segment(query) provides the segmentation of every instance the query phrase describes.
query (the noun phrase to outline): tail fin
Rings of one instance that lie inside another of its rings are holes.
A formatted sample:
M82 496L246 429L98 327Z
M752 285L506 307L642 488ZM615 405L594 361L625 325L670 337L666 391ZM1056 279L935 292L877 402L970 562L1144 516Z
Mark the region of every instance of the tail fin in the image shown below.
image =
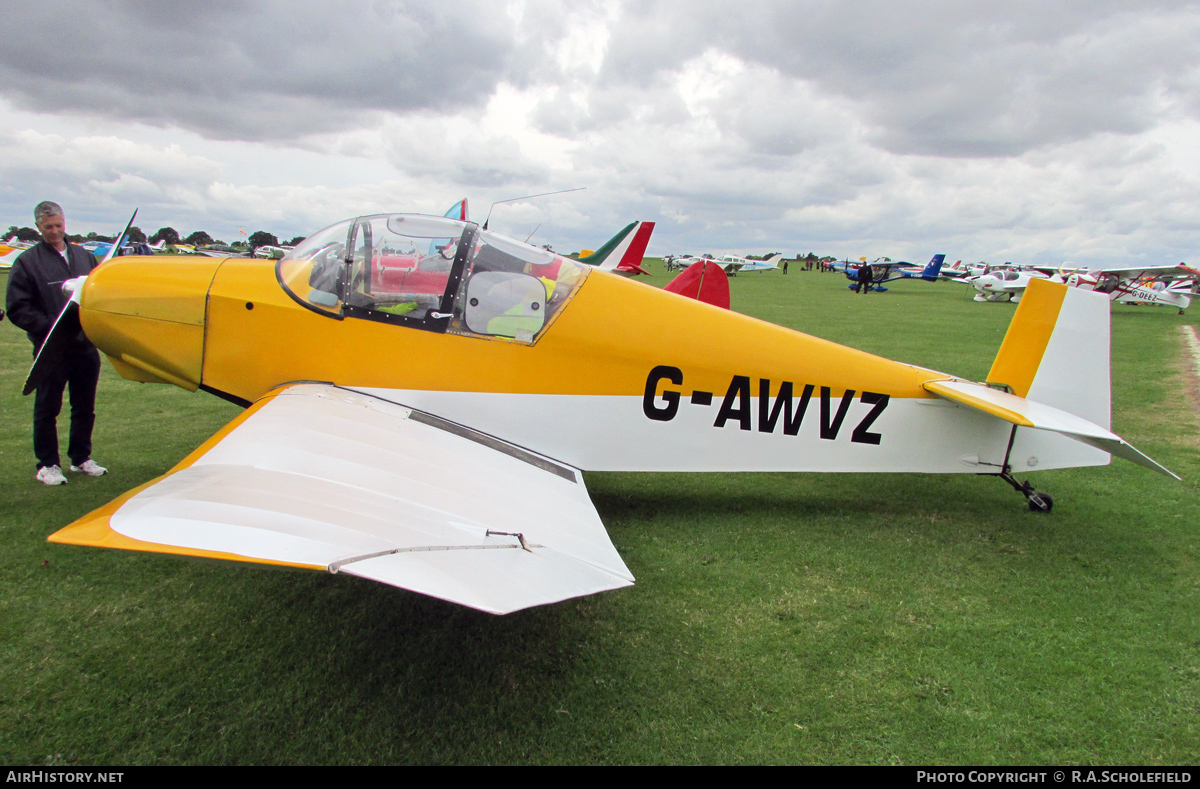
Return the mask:
M447 210L443 216L464 221L468 221L468 206L467 199L463 198L462 200L458 201Z
M635 274L650 274L640 266L655 224L654 222L637 221L628 225L582 261L604 270Z
M931 259L922 272L920 277L930 279L936 279L939 275L945 259L945 254L936 254Z
M1107 429L1111 426L1110 381L1110 305L1104 296L1035 278L1030 284L1013 318L987 379L991 383L1006 384L1013 393L1075 414Z
M1007 460L1013 467L1046 469L1107 464L1110 453L1168 475L1176 475L1110 432L1110 306L1107 296L1041 279L1032 280L1015 314L987 379L991 386L963 381L940 381L924 384L928 391L978 409L1016 425ZM1009 392L1001 391L994 386L1003 384Z
M726 309L730 309L730 294L727 274L715 261L701 260L688 267L663 288L667 291L675 293Z

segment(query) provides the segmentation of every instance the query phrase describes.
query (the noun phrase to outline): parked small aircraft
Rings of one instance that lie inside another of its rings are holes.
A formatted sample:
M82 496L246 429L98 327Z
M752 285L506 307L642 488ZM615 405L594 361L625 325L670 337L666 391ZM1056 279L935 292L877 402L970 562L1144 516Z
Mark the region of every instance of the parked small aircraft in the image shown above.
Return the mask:
M845 273L846 277L856 284L848 286L853 290L858 287L860 273L867 265L871 268L873 276L871 289L878 292L885 292L889 289L881 286L885 283L903 279L921 279L927 281L938 281L945 254L936 254L931 258L930 262L923 267L903 261L876 262L871 264L864 264L856 269L846 268Z
M1038 279L1050 279L1053 275L1045 270L1022 268L999 268L988 273L965 279L978 291L973 300L978 302L1011 300L1018 303L1031 282Z
M1065 283L1071 286L1107 294L1111 301L1128 304L1150 304L1175 307L1181 312L1189 306L1191 298L1197 297L1196 287L1200 271L1182 263L1178 265L1132 267L1100 270L1072 269L1036 266L1017 268L1000 268L968 280L978 292L974 301L1000 301L1009 299L1018 302L1030 282L1035 279L1048 279Z
M37 386L58 346L54 336L82 329L126 379L204 390L248 408L173 469L50 536L53 541L351 573L490 612L502 613L629 585L634 582L589 500L581 470L901 472L992 474L1011 484L1038 510L1050 510L1051 498L1014 478L1017 471L1107 464L1112 453L1170 475L1109 430L1109 307L1104 295L1035 281L1018 309L986 383L977 383L868 354L638 283L453 219L393 213L348 220L316 233L280 261L191 257L118 258L69 283L72 296L31 370L29 385ZM376 249L382 246L423 257L417 268L442 278L439 294L376 280Z
M102 259L108 257L137 255L146 256L165 251L166 247L165 243L160 241L156 246L145 242L132 242L125 239L120 247L110 242L89 242L81 246L90 251L97 257Z
M734 255L725 255L716 260L729 276L735 276L739 273L758 271L777 270L779 262L783 259L783 254L777 254L763 260L750 259Z
M665 266L668 271L680 270L681 271L701 261L715 261L715 257L707 253L700 256L686 255L669 255L663 258Z
M689 256L672 254L663 256L662 261L665 267L668 272L685 269L695 260Z
M288 250L282 247L270 245L264 245L255 248L252 254L254 258L275 259L279 259L285 256Z
M701 261L710 261L715 262L730 276L735 276L740 272L776 270L779 263L783 258L783 254L777 254L763 260L756 260L730 254L717 258L709 254L698 256L669 256L670 260L666 261L668 270L685 269Z
M1200 277L1200 271L1183 263L1175 266L1132 267L1113 269L1078 271L1067 275L1065 279L1068 285L1108 294L1112 301L1125 304L1146 304L1175 307L1181 315L1190 304L1191 299L1199 295L1196 290Z
M629 224L596 250L585 255L572 255L566 256L601 269L635 276L639 274L647 275L651 274L641 266L651 235L655 226L655 222L637 221Z
M962 279L971 275L969 268L962 265L962 260L958 260L953 264L944 264L939 272L942 277L948 279Z
M0 269L7 269L11 268L15 261L30 245L19 242L14 238L0 244Z

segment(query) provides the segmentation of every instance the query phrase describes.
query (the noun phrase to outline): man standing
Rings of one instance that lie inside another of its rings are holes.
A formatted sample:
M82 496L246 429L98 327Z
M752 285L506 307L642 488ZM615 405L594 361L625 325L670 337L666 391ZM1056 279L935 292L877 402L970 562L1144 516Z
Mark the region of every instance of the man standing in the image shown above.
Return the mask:
M859 280L863 287L862 294L867 294L871 291L873 280L873 270L871 265L864 263L859 272Z
M100 365L99 353L82 332L69 340L58 367L50 372L36 391L34 407L34 450L38 461L37 480L49 485L59 485L68 482L61 470L56 420L61 410L64 390L70 388L71 420L68 454L71 460L71 471L99 477L108 471L91 460L91 437L95 419L94 408ZM9 319L26 332L37 354L68 299L61 287L64 281L87 274L97 266L96 258L82 247L66 243L65 219L62 208L56 203L44 201L34 209L35 224L43 240L18 257L10 271L6 302Z

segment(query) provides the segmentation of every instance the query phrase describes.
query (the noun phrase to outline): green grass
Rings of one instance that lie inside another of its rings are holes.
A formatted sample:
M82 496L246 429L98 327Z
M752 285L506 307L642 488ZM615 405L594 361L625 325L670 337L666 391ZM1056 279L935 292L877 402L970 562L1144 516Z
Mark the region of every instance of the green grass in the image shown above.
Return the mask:
M965 475L588 474L589 489L617 547L638 579L636 587L497 618L359 579L46 544L46 535L169 467L236 414L238 409L208 395L122 381L106 366L100 385L95 457L113 473L53 490L35 483L30 437L32 402L18 393L29 363L29 342L7 322L0 324L0 472L6 477L0 531L0 762L16 763L903 763L1195 763L1200 755L1200 512L1200 431L1180 375L1179 317L1167 308L1114 309L1114 430L1185 478L1180 484L1119 460L1109 467L1034 474L1034 482L1056 498L1053 514L1031 515L1021 497L996 480ZM855 296L842 275L754 273L732 279L733 308L882 355L974 378L985 376L1014 308L1004 304L976 304L955 284L899 283L886 295Z

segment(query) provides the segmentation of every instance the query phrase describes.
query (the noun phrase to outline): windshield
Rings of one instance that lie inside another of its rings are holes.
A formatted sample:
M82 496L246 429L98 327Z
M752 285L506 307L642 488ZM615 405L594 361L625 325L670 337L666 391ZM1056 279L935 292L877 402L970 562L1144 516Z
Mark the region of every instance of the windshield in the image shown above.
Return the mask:
M377 215L337 223L311 236L282 258L277 269L280 282L291 295L307 307L340 317L348 306L421 319L428 311L437 309L447 289L449 273L460 239L468 223L445 218L416 215Z
M532 343L540 336L582 284L591 267L455 219L407 214L368 216L335 224L309 237L277 263L277 274L286 292L306 307L332 316L364 318L430 330Z
M285 290L302 304L316 310L333 314L340 314L342 299L342 272L348 235L354 220L346 220L324 229L312 235L282 258L277 265L277 275Z

